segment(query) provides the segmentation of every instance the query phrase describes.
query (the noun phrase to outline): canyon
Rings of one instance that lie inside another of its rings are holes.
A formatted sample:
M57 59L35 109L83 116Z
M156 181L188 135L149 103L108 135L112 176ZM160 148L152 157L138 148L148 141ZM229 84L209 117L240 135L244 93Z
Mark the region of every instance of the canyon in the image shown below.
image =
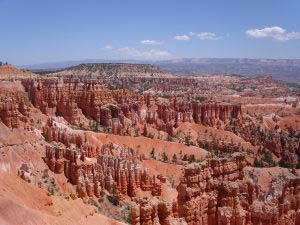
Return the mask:
M196 77L181 77L162 71L159 67L145 64L84 64L65 69L38 74L19 70L10 65L0 66L0 224L106 224L163 225L179 224L196 225L239 225L276 224L297 225L300 221L300 117L299 92L268 76L256 78L251 77L219 75Z

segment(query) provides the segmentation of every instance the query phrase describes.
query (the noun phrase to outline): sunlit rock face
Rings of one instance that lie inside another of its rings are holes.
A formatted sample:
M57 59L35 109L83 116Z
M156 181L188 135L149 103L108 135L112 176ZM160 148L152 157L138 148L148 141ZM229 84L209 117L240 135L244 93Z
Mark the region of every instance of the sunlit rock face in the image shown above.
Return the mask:
M130 121L130 125L135 126L139 124L147 123L156 128L166 132L173 137L174 129L184 122L196 123L207 126L215 126L220 123L227 123L233 119L237 119L241 117L242 113L240 105L215 103L192 103L177 101L176 98L172 99L167 103L158 101L157 97L150 94L141 95L125 90L108 90L100 81L94 80L82 80L73 78L63 79L52 79L45 80L23 81L24 86L29 93L32 104L44 113L48 115L57 115L61 116L71 124L78 126L84 122L84 116L92 119L100 125L107 127L109 132L120 135L125 133L130 126L126 121Z
M111 144L112 145L105 145L97 149L96 152L95 157L87 157L87 151L80 149L67 148L60 146L52 146L48 145L46 148L46 155L44 159L51 171L60 174L64 173L64 174L72 184L77 186L77 192L80 197L90 197L94 196L99 197L101 190L104 189L112 193L114 187L123 195L126 195L135 198L137 189L139 188L144 191L151 191L153 196L161 196L161 184L160 180L153 177L148 174L147 170L141 171L140 165L142 157L136 154L133 150L117 147Z
M213 159L209 159L199 164L191 164L185 168L184 175L178 187L178 209L179 217L184 217L188 224L249 224L298 224L299 214L299 205L295 202L299 202L300 178L291 178L285 184L281 193L263 193L257 184L255 184L251 178L244 175L244 168L246 165L243 156L235 152L233 158Z

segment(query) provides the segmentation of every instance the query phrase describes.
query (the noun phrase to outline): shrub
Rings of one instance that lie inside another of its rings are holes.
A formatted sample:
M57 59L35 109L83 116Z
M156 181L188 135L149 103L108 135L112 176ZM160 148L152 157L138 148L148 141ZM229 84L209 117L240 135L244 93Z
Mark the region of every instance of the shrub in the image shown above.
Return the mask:
M132 224L132 219L131 214L128 214L126 220L125 218L126 222L126 223L131 224Z
M186 136L185 139L185 144L188 146L192 145L191 144L191 139L190 135L188 136Z
M173 156L172 162L175 163L177 162L177 157L175 153Z
M112 188L112 196L107 196L107 198L113 205L118 206L120 202L121 198L119 194L115 185L113 185Z
M155 135L151 133L149 133L148 137L152 139L154 139L154 137Z
M267 163L268 163L269 166L275 166L275 162L272 157L272 153L270 151L266 150L265 152L264 150L264 156L263 161Z
M162 155L162 159L164 162L168 162L168 157L164 151Z
M256 158L254 160L253 167L258 167L259 168L263 167L263 163Z
M153 147L151 153L150 151L151 158L156 159L155 153L155 149Z
M172 141L173 141L172 137L168 134L167 139L167 141L171 142Z
M281 167L288 168L293 168L293 165L287 161L283 159L282 158L279 162L279 166Z
M47 135L44 140L48 143L52 142L51 141L49 137Z
M76 194L72 193L71 192L70 197L73 201L74 200L78 198L77 197Z
M193 154L188 157L188 162L191 163L197 161L195 159L195 155Z
M102 189L100 193L100 194L102 198L105 194L105 193Z

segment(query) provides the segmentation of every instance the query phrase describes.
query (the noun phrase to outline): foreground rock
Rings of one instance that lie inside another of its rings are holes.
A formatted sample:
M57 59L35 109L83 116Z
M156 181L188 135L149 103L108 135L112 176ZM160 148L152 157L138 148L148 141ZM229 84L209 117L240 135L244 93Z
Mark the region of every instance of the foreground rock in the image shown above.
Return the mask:
M298 203L300 199L300 177L295 177L289 178L284 184L281 192L278 185L278 190L271 190L267 193L263 193L259 186L249 177L246 177L244 173L245 162L243 156L235 153L232 159L210 159L200 164L192 164L185 168L184 176L180 184L177 188L178 192L178 212L180 217L184 217L188 224L235 224L239 225L246 224L298 224L299 220L299 207Z

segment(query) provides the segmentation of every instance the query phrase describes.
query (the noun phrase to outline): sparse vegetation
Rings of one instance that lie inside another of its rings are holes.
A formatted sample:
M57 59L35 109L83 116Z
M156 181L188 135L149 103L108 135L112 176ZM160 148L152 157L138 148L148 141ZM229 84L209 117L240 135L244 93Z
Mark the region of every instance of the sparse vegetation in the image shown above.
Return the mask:
M176 154L174 154L172 160L173 163L177 163L177 158Z
M49 137L47 136L45 136L44 140L48 143L52 142L51 141Z
M150 153L150 155L152 159L156 159L155 150L153 147Z
M113 205L118 206L120 202L121 198L120 194L119 193L115 184L113 184L112 189L112 195L107 195L107 198Z
M164 151L162 154L162 161L164 162L168 162L169 160L167 155Z
M189 163L192 163L196 161L195 156L196 155L193 154L189 155L188 160Z

